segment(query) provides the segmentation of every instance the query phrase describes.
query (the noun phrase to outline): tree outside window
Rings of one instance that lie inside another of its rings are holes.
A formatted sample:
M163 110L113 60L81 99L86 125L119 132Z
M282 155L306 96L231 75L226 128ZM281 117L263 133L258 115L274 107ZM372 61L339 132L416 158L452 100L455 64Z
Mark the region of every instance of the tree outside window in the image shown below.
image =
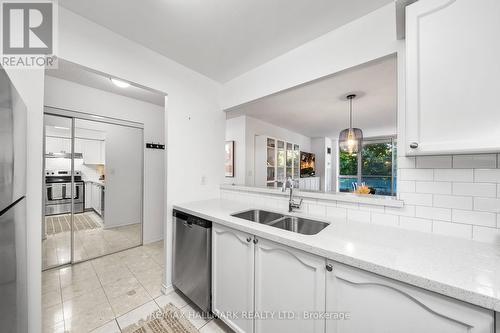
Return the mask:
M363 147L360 153L353 155L344 152L340 152L339 159L339 191L344 192L353 192L355 183L359 184L364 183L374 191L378 195L396 195L396 158L397 154L396 149L396 140L393 138L384 138L380 139L365 139L363 143Z

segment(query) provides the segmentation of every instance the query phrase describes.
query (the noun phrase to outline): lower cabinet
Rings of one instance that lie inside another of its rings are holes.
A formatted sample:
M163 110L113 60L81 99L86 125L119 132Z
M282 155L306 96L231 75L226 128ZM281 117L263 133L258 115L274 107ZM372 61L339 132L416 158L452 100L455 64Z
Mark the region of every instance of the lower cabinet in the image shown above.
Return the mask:
M212 243L212 274L213 311L236 332L255 333L364 333L495 333L495 314L491 311L362 270L332 261L236 230L214 224Z
M212 236L212 290L214 291L212 297L212 308L214 313L220 317L236 332L253 332L253 318L244 318L244 314L251 314L254 310L254 245L252 236L238 231L213 225Z
M329 262L333 270L327 273L326 293L327 291L326 308L327 313L338 313L340 318L344 312L348 317L344 319L327 320L326 327L326 333L357 333L361 332L380 333L467 333L495 333L493 312L476 306L465 303L440 295L348 266L339 263Z
M255 247L255 312L264 316L255 320L255 333L285 332L290 333L324 333L325 320L314 317L325 312L325 259L263 239L258 238ZM265 315L271 314L272 318Z
M324 311L325 301L325 259L238 231L214 224L212 238L212 305L214 313L236 332L254 333L275 333L280 332L295 333L324 333L324 320L306 317Z

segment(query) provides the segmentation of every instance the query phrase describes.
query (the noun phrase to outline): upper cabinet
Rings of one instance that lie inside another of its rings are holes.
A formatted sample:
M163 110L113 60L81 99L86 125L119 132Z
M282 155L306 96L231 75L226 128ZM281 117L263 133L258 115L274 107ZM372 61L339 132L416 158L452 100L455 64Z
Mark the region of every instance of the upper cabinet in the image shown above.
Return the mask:
M407 7L406 18L406 151L408 155L427 155L494 152L500 151L500 109L497 98L500 87L500 0L421 0Z
M77 138L75 141L75 152L82 153L83 155L83 160L84 164L105 164L105 141L100 140L82 139Z

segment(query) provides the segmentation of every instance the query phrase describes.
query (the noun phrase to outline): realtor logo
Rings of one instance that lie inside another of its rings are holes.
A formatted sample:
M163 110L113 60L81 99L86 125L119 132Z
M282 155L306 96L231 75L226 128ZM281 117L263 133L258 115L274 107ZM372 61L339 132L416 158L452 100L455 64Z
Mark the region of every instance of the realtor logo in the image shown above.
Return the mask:
M53 3L49 2L4 2L2 5L3 51L3 55L12 54L18 55L23 54L41 54L48 55L53 53Z

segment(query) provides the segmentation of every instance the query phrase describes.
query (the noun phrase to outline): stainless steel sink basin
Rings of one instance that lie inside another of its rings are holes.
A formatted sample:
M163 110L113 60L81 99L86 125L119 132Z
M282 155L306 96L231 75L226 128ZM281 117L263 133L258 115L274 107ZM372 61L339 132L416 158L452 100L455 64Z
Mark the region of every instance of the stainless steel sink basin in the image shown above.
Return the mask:
M282 214L261 210L249 210L243 212L232 214L230 215L232 216L267 225L289 231L306 235L315 235L328 226L328 223L292 216L287 216Z
M307 235L313 235L318 233L329 225L328 223L307 219L302 218L298 217L287 216L269 225L282 229L302 234Z
M232 214L232 216L248 220L253 222L265 224L269 224L279 219L284 217L284 215L272 212L261 210L248 210L250 211L245 211L240 213Z

